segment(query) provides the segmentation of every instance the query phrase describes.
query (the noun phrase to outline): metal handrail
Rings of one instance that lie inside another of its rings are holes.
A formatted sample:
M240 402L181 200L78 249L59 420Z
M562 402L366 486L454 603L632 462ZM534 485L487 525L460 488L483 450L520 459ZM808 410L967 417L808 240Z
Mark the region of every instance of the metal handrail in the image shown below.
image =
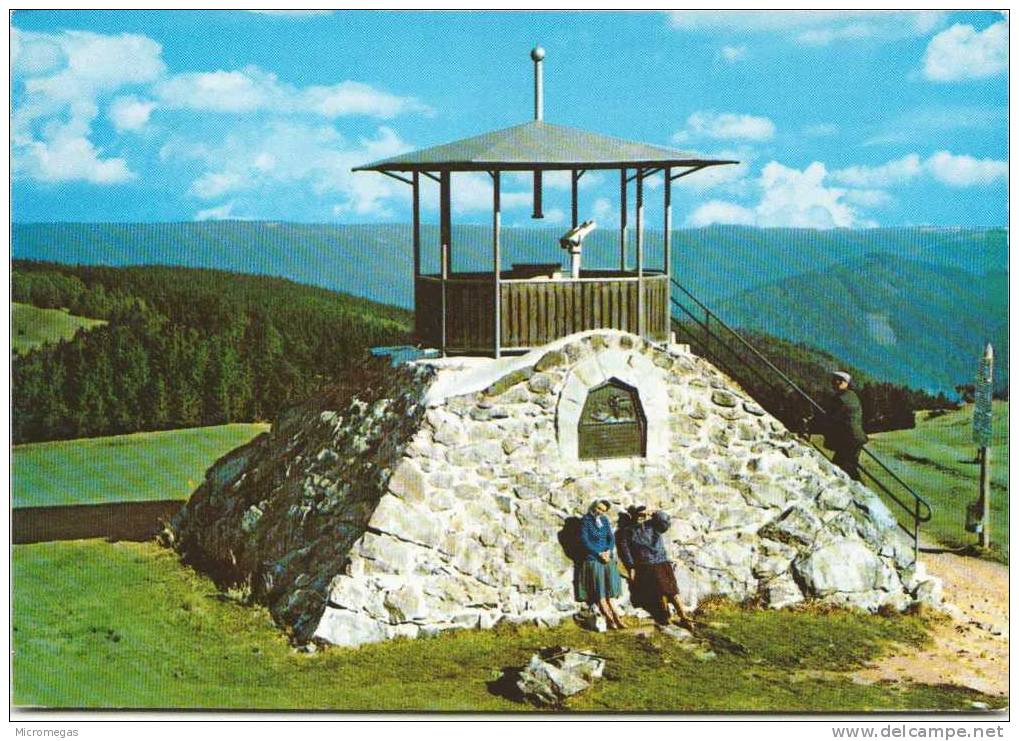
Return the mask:
M816 410L826 414L825 409L755 347L721 319L687 289L670 276L671 284L680 290L704 312L705 319L702 323L683 303L670 296L671 303L682 311L722 348L728 351L740 364L751 372L767 386L774 388L773 384L756 368L740 355L718 335L711 331L709 323L712 318L730 336L764 364L773 374ZM913 498L912 508L862 465L859 469L893 501L913 518L913 531L903 528L914 539L914 556L919 548L919 523L930 521L932 514L930 504L907 484L875 455L864 447L862 452ZM734 378L731 366L719 359ZM674 316L673 321L682 326ZM820 450L812 441L812 446Z
M706 316L710 316L731 335L762 361L790 387L796 391L802 398L810 403L820 412L825 412L824 408L815 401L782 371L778 368L735 330L730 327L684 287L674 279L670 277L671 284L682 291L704 311ZM685 309L682 305L670 296L672 303Z
M739 354L711 331L708 323L700 321L693 313L684 306L671 298L672 303L682 310L695 323L704 330L705 334L710 336L722 347L727 350L739 360ZM744 366L748 368L761 382L769 386L772 385L766 377L756 368L744 362ZM723 366L723 368L730 376L735 378L737 374L727 362L721 358L716 358L712 361ZM674 321L676 317L672 317Z

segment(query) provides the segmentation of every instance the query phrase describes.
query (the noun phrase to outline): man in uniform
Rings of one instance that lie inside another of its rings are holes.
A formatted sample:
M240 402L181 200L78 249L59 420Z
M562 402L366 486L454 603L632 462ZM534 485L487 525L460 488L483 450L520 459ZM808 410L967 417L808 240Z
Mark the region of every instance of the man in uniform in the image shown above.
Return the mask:
M851 376L843 371L834 371L831 377L834 398L828 410L827 427L825 438L825 446L834 452L833 463L841 468L853 479L859 481L859 456L862 448L869 440L863 429L861 402L856 393L850 389Z

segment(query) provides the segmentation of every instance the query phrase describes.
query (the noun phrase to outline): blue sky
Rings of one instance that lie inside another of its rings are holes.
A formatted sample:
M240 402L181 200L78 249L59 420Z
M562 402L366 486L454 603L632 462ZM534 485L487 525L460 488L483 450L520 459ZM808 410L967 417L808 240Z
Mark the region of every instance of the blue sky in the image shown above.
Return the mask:
M827 228L913 225L996 226L1007 224L1007 20L993 12L741 13L328 12L279 14L238 11L17 11L12 17L12 212L14 221L184 221L221 218L350 223L409 221L409 188L378 174L351 174L354 165L525 121L532 116L532 66L527 52L538 42L545 47L545 117L549 121L631 139L740 160L743 164L678 180L673 216L676 227L726 223ZM491 199L487 178L464 175L453 180L457 222L488 223ZM613 173L583 179L580 214L610 225L617 217L618 186ZM504 187L504 224L530 226L527 181L508 177ZM563 223L569 214L567 181L551 178L545 196L546 223ZM658 226L660 184L650 183L648 225ZM438 198L425 193L426 220L434 220Z

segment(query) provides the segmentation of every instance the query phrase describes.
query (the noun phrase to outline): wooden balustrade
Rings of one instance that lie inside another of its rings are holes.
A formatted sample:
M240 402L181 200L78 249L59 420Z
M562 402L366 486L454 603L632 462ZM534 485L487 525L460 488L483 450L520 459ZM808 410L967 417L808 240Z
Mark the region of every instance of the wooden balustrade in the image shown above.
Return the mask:
M592 271L577 279L523 279L503 278L501 282L501 348L507 351L527 350L580 331L608 328L638 333L638 279L631 273L599 273ZM446 285L446 350L450 353L491 353L494 349L494 276L490 274L459 274L450 277ZM430 347L440 347L442 335L442 280L437 276L418 276L415 288L416 333L418 341ZM662 342L668 339L667 305L669 294L668 277L661 273L646 273L643 278L644 288L645 335L649 339Z

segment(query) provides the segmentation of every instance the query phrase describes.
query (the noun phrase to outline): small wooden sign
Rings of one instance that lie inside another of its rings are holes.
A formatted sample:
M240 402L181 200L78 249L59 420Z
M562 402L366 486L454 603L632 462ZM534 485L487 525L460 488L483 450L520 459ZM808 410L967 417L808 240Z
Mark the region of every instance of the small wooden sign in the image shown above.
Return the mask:
M643 456L646 450L646 420L636 391L622 383L612 380L590 391L580 417L578 433L579 458L583 460Z
M974 441L978 447L985 448L990 446L992 434L993 409L992 405L993 389L993 350L989 344L979 363L975 384L973 420L973 433Z

